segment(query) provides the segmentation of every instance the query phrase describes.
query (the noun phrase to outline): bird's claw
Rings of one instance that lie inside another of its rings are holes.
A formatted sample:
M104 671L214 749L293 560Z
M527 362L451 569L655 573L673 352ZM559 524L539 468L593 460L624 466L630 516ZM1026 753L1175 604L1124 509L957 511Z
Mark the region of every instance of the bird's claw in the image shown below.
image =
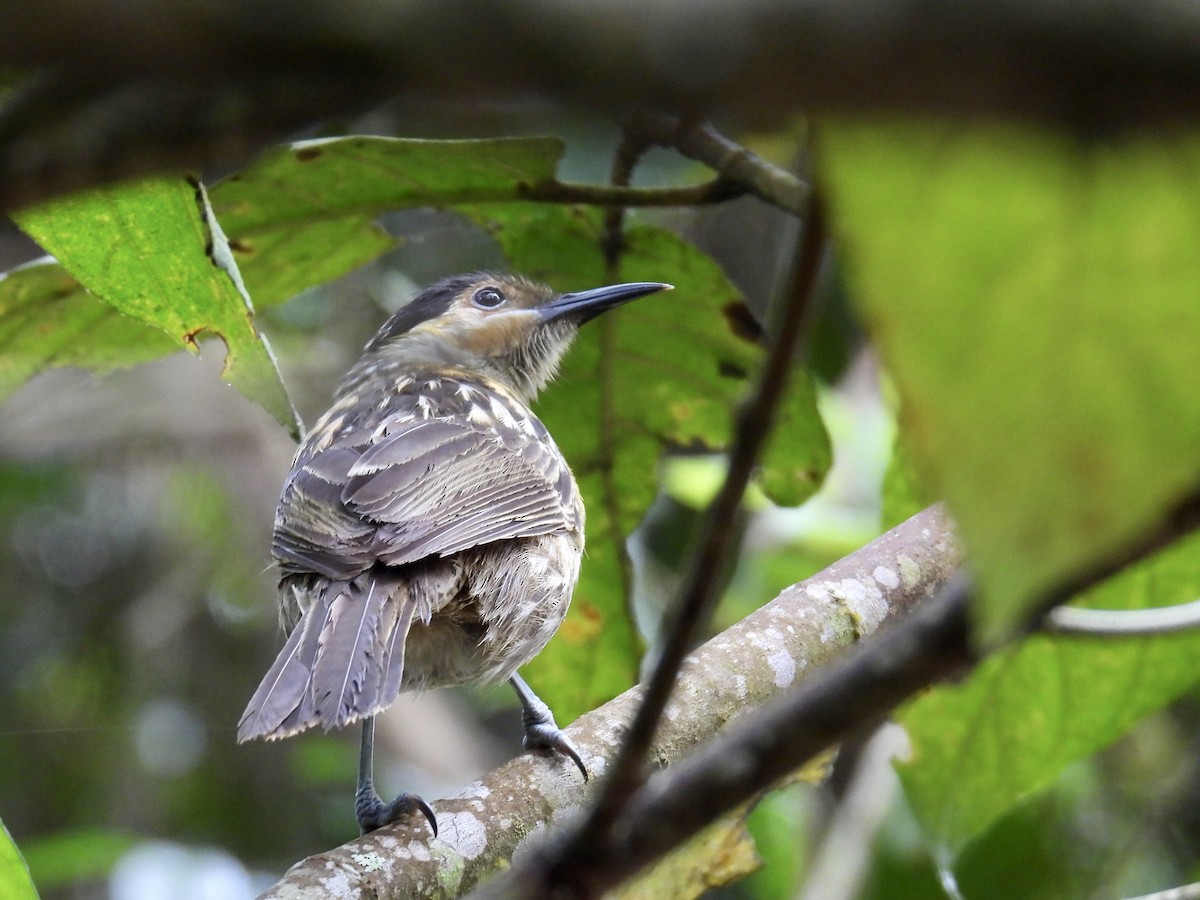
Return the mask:
M420 812L428 822L434 837L438 836L438 827L436 817L431 807L419 796L405 792L400 794L390 803L385 803L373 789L368 792L360 792L356 799L355 810L361 834L365 835L370 832L396 821L414 811Z
M578 768L586 783L589 778L587 770L577 749L573 743L551 718L549 722L526 722L524 745L525 749L549 749L557 752L571 759Z
M522 707L522 721L525 733L524 744L525 749L549 749L568 757L574 762L586 782L589 778L587 770L576 747L558 726L548 705L538 697L519 674L513 673L510 680Z

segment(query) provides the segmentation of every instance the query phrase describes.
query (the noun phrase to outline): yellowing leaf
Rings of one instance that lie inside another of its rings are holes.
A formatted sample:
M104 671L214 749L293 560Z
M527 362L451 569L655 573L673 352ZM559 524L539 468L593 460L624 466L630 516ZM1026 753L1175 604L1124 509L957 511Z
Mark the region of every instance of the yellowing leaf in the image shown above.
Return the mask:
M1013 627L1041 589L1104 557L1152 522L1200 480L1200 394L1195 385L1200 366L1200 187L1200 139L1193 134L1147 135L1085 143L1042 131L999 125L903 121L829 122L822 125L822 167L857 300L901 395L905 443L930 488L949 502L984 591L978 617L989 637Z
M730 884L757 870L763 864L755 849L754 840L747 829L744 812L722 817L630 881L606 895L611 900L692 900L716 888Z

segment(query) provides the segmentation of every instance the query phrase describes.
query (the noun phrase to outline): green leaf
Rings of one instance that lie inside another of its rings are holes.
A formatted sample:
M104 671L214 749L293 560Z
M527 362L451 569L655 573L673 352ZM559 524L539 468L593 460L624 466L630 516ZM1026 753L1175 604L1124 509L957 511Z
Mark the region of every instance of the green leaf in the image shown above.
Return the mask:
M28 869L20 853L4 825L0 821L0 900L36 900L38 895Z
M1016 803L1052 782L1066 765L1110 743L1140 718L1187 691L1200 677L1195 663L1200 650L1200 635L1194 632L1148 638L1118 639L1034 636L1019 646L987 659L965 682L932 690L909 705L900 716L913 742L912 761L900 769L910 799L928 834L944 849L954 854ZM1083 605L1107 608L1146 608L1190 601L1200 594L1200 536L1192 536L1082 596Z
M352 271L394 246L394 240L373 223L378 214L393 209L520 197L523 186L552 178L564 147L558 139L532 138L467 141L432 141L353 137L283 146L267 152L255 164L215 185L209 194L255 306L263 309ZM138 364L173 352L210 318L198 307L172 321L164 313L130 308L98 300L127 263L140 270L177 268L180 256L194 257L196 228L191 192L179 183L158 181L94 192L27 212L21 219L54 243L52 250L80 276L83 256L94 256L86 282L96 290L93 296L63 267L50 261L11 272L0 284L0 399L34 373L55 366L75 365L103 371ZM247 331L234 298L222 290L213 295L235 321L220 320L233 334ZM265 390L275 414L282 400L271 386L255 384L263 360L254 354L246 390ZM156 215L172 211L180 217L165 230ZM95 270L108 268L105 283L95 282ZM123 246L130 251L110 257L110 250ZM217 276L199 261L204 276ZM158 328L166 329L175 339L164 338ZM135 318L123 317L114 307L123 309ZM132 245L134 239L152 243Z
M963 896L976 900L1010 900L1016 896L1026 900L1057 900L1088 897L1101 882L1110 896L1128 896L1111 880L1093 862L1110 836L1084 826L1084 834L1080 834L1074 815L1088 801L1079 787L1070 787L1059 778L1052 789L1009 811L976 839L956 862L953 874ZM1133 857L1130 846L1122 841L1122 854L1127 862ZM947 896L944 891L932 895L941 900ZM1079 818L1091 818L1085 811ZM1136 863L1125 869L1137 869ZM1090 880L1091 889L1083 885ZM1132 820L1129 827L1138 828ZM1083 780L1077 775L1072 781Z
M829 121L822 128L822 168L859 305L902 396L902 429L925 485L948 500L983 588L983 604L977 611L986 639L998 636L1019 621L1040 589L1103 557L1161 516L1200 475L1200 393L1194 387L1200 364L1200 195L1193 173L1200 160L1200 141L1190 134L1134 136L1085 143L1043 131L991 124Z
M797 369L792 376L796 381L785 394L777 414L777 423L768 438L757 477L759 486L772 501L782 506L798 506L814 494L823 482L832 461L831 445L822 420L815 412L817 401L813 383L807 372Z
M370 220L354 217L296 223L231 240L231 246L256 308L263 309L283 303L306 289L329 282L371 261L395 246L395 241Z
M93 294L120 311L165 332L180 345L196 351L201 334L219 336L228 348L223 377L286 424L295 426L295 416L268 349L255 327L251 307L233 279L237 271L228 272L214 265L205 249L209 241L215 253L221 250L220 232L210 229L203 218L195 189L184 180L155 178L77 194L17 214L17 223L46 249Z
M636 680L641 648L629 612L624 542L652 502L657 490L656 463L665 446L724 448L730 438L732 409L763 355L761 347L733 327L744 315L739 294L712 260L664 229L635 224L626 230L628 247L621 260L620 281L671 281L677 290L641 299L586 326L566 358L558 381L544 392L537 408L577 475L587 510L587 553L572 608L558 636L527 669L531 682L561 717L567 720L622 691ZM463 210L496 237L513 269L563 289L581 289L605 283L605 263L600 249L603 227L600 213L576 208L509 204L471 207ZM817 411L811 382L798 371L792 393L776 426L777 449L764 467L764 481L775 497L796 503L814 492L830 463L830 447Z
M232 244L254 301L261 306L284 301L307 287L332 280L374 258L392 246L394 241L372 223L379 214L392 210L419 207L442 207L453 203L519 199L523 187L553 178L565 146L552 138L515 138L439 141L355 136L297 143L272 149L247 169L220 182L211 192L214 209Z
M889 529L895 527L913 516L929 505L929 501L925 499L909 454L899 439L893 441L892 455L883 479L882 513L883 527Z
M21 267L0 277L0 399L15 390L32 375L51 367L77 366L106 371L152 360L172 352L176 345L162 332L123 314L86 293L62 267L47 259Z
M426 140L355 136L301 142L272 149L245 170L224 180L213 191L213 205L226 231L236 241L286 225L354 216L370 217L392 209L449 205L457 203L520 199L521 186L553 178L565 146L554 138L508 138L477 140Z

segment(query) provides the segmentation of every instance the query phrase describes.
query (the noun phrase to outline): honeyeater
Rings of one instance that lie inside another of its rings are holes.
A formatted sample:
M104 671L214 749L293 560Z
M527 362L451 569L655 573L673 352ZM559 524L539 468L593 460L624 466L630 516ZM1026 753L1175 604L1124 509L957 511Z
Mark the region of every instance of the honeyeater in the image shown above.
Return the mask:
M518 276L476 273L447 278L429 287L388 319L339 385L332 405L301 444L284 482L274 522L273 555L280 572L279 605L289 636L241 718L238 740L284 738L314 726L331 729L362 720L362 746L355 810L363 834L415 810L424 813L436 835L436 818L426 802L407 792L386 804L375 791L372 774L373 718L405 690L511 681L522 704L526 747L550 748L570 758L587 775L579 754L517 671L544 647L562 622L578 577L584 545L584 507L569 465L529 404L554 375L579 326L614 306L671 287L660 283L618 284L564 295Z

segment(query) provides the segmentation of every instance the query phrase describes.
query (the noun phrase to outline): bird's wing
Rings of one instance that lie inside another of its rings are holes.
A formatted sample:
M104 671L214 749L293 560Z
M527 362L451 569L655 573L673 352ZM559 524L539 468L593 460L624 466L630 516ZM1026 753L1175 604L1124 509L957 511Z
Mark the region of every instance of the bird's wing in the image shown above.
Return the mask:
M582 512L568 466L540 420L503 395L482 391L469 407L452 410L404 405L376 423L369 433L362 428L307 454L303 449L285 489L276 523L275 553L287 569L343 577L379 562L398 566L432 556L444 556L494 541L582 529Z
M431 420L406 426L371 447L352 468L343 495L346 505L361 516L383 524L377 535L377 547L384 562L396 565L435 555L445 556L497 540L541 535L578 529L573 482L563 457L538 421L526 416L524 421L478 425L458 420Z

